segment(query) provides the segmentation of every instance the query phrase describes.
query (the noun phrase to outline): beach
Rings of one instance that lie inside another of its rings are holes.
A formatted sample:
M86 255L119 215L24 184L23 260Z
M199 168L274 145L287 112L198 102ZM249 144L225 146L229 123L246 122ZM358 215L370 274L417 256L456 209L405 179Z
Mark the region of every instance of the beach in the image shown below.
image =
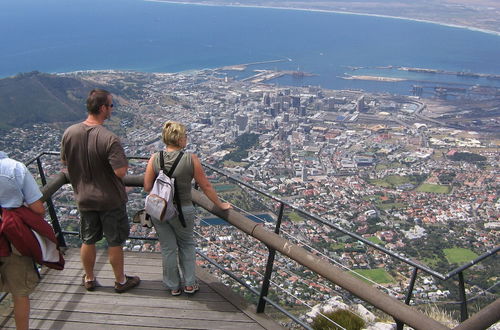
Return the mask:
M204 2L196 1L181 1L159 0L144 0L142 1L150 2L167 3L188 5L211 6L224 6L231 7L254 8L274 9L283 10L289 10L306 11L328 13L377 17L412 21L431 24L435 24L448 27L464 29L500 36L500 31L475 26L471 21L471 25L467 25L448 23L444 22L444 20L431 20L419 18L403 16L379 14L364 12L359 12L346 10L324 9L295 7L289 6L283 6L267 5L264 3L261 5L247 5L240 3L234 3L214 2L208 1Z

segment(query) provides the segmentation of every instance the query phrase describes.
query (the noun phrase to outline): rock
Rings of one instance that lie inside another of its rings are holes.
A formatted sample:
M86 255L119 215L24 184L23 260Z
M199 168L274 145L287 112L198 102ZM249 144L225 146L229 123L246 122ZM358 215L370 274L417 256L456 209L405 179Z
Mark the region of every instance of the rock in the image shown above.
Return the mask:
M352 311L353 312L362 318L366 323L370 323L375 321L375 315L372 313L362 305L360 304L356 304L358 305L353 306Z
M372 324L365 328L367 330L395 330L396 328L396 324L394 323L389 323L379 322L375 322L377 323Z

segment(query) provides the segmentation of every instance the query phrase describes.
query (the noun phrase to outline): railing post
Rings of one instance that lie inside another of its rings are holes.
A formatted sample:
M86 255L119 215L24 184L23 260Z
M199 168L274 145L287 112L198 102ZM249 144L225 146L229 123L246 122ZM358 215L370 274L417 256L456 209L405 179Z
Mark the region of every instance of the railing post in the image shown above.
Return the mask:
M268 246L269 254L267 262L266 269L259 298L257 309L257 313L263 313L265 309L266 301L263 297L267 297L269 289L271 274L272 276L273 267L276 251ZM278 217L275 228L275 234L279 234L281 224L285 205L282 203L280 203L280 208Z
M461 322L463 322L468 319L467 303L465 289L465 284L464 279L463 272L459 272L458 274L459 282L459 293L461 309Z
M62 230L60 226L54 206L50 196L46 201L51 219L52 226L56 235L60 247L67 247ZM42 163L39 155L36 159L39 172L42 183L44 187L47 183L43 168Z
M408 287L408 291L405 300L405 304L409 305L410 302L412 297L413 291L417 276L418 270L418 269L416 266L413 270L412 275L409 286ZM404 326L404 323L398 320L394 320L396 321L396 329L399 330L403 330Z

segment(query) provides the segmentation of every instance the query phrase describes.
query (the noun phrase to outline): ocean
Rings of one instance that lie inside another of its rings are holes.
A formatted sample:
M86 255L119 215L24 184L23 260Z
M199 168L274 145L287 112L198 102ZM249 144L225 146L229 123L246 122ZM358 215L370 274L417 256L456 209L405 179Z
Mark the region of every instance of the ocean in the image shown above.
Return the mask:
M264 8L205 6L163 3L138 0L2 0L0 6L0 78L34 70L52 73L86 70L130 70L150 72L177 72L255 62L279 60L284 61L250 66L246 71L227 73L239 78L251 75L255 69L299 70L316 75L300 78L285 76L270 82L286 85L312 85L335 89L358 89L408 94L412 84L443 83L462 85L487 85L500 87L500 81L477 77L402 71L399 67L426 68L454 72L500 74L500 36L466 29L414 21L371 16ZM341 79L347 75L375 75L408 79L404 82L383 82Z

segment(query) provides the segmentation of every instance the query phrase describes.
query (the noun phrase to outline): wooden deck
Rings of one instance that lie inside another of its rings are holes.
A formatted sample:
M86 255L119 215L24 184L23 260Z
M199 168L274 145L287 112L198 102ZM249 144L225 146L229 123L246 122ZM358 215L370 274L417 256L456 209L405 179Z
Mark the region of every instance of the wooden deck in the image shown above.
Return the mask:
M164 329L280 329L279 325L265 315L255 313L255 307L249 304L201 268L197 268L197 276L200 282L200 291L193 295L183 294L175 298L165 289L161 281L161 256L157 253L147 253L125 252L125 269L128 274L141 276L140 286L122 294L114 293L114 277L105 252L99 250L96 265L96 275L100 286L93 292L87 292L81 285L82 270L77 249L71 249L66 252L66 267L62 272L43 268L41 281L31 298L30 329ZM11 308L0 322L0 328L16 328Z

